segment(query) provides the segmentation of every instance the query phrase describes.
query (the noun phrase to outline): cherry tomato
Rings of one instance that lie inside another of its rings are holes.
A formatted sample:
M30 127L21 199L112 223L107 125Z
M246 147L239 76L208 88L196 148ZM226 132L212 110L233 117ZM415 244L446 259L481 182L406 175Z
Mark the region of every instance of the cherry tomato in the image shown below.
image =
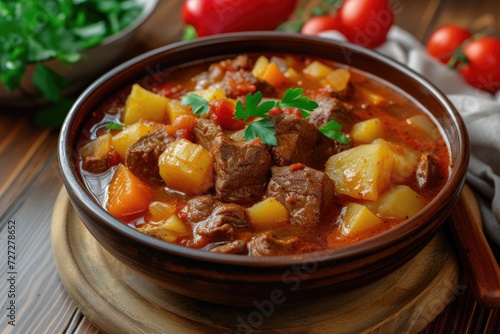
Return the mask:
M331 30L337 30L340 26L340 18L336 15L322 15L318 16L314 16L307 20L304 24L301 29L301 33L307 35L316 35L322 31Z
M341 22L339 31L343 33L350 42L369 48L373 48L378 46L385 42L387 34L394 22L394 14L391 6L388 0L345 0L338 13Z
M491 93L494 93L500 89L500 40L492 37L480 37L465 44L463 48L463 53L469 62L462 68L460 72L464 79L472 86Z
M242 120L234 119L235 105L231 101L225 100L216 100L211 102L210 103L210 116L213 121L224 129L231 131L235 131L240 130L245 128L245 125Z
M428 54L434 57L443 63L447 64L455 51L468 39L473 35L470 32L462 27L449 24L451 25L444 25L438 28L432 33L427 42L426 46Z

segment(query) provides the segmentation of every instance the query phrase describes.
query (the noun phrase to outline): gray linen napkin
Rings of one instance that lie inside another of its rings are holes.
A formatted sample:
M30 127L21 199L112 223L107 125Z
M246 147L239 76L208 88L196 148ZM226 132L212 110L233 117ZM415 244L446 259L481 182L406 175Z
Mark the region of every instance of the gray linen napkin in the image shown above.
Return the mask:
M460 113L466 125L469 134L471 145L471 159L468 170L467 182L474 190L479 200L486 235L494 242L500 246L500 91L494 96L473 88L466 83L455 71L451 70L426 54L425 48L409 33L398 27L393 27L389 33L387 42L377 48L377 51L406 65L422 75L444 92ZM321 34L322 37L343 40L343 36L335 32L329 31Z

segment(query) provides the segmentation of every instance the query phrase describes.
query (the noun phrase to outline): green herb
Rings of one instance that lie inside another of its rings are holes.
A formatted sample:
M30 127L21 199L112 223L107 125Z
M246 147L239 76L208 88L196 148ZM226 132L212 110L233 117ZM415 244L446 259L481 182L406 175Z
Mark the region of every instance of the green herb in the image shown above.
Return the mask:
M110 130L108 131L117 130L122 130L124 127L124 125L122 124L111 122L106 125L106 129Z
M318 104L313 100L311 100L306 97L302 96L303 92L303 88L298 88L294 89L288 89L283 97L282 101L276 103L276 106L282 108L298 108L305 119L311 115L307 111L311 112L315 109L318 108Z
M339 0L322 0L317 6L312 9L310 15L313 16L331 15L338 11L338 10L342 4L343 1Z
M61 100L61 92L68 84L67 80L41 63L49 59L56 59L64 63L75 63L82 59L81 51L99 44L107 37L123 29L139 16L141 8L136 0L26 0L20 1L6 0L0 2L0 46L0 80L8 91L13 91L17 89L26 72L26 65L31 64L36 65L34 75L32 79L34 86L38 88L47 99L56 102ZM61 106L68 104L63 102Z
M284 108L298 108L304 118L308 118L311 112L319 107L315 101L303 96L303 89L299 88L293 89L291 88L286 91L282 101L266 101L262 103L262 92L257 92L253 95L249 93L245 97L245 107L239 99L236 104L235 113L235 119L242 119L246 125L249 118L263 118L260 120L254 121L249 123L244 133L244 137L247 141L257 137L262 139L263 143L275 146L277 142L275 135L274 124L268 118L268 112L275 107ZM339 131L342 127L334 121L331 121L319 129L324 135L342 143L348 142L348 138L343 133Z
M33 80L34 85L41 91L46 98L56 103L61 97L61 90L68 86L68 80L54 71L47 67L40 64L35 65L35 70Z
M267 117L267 113L274 107L276 106L276 101L267 101L261 104L262 98L262 94L259 90L254 94L248 93L245 97L245 108L240 100L237 101L235 109L235 119L242 119L246 122L248 118L253 117Z
M208 113L210 109L209 102L200 96L195 94L190 94L185 96L184 96L182 100L181 101L181 105L184 106L191 106L192 110L194 114L199 116Z
M302 19L296 19L298 20L293 20L282 23L276 30L284 32L300 33L301 30L304 24L304 20Z
M251 122L246 128L243 136L247 141L253 139L257 137L261 138L262 142L269 145L276 146L277 144L277 140L275 135L276 133L274 129L274 125L268 118L263 118L263 119L256 121Z
M274 125L268 118L268 114L274 107L283 108L298 108L303 118L308 118L311 112L319 107L316 101L303 96L303 88L289 88L285 93L281 101L270 100L262 102L263 98L262 93L259 91L253 94L249 93L245 96L245 101L244 105L239 99L236 103L234 115L234 119L241 119L247 126L243 135L246 141L259 137L264 144L275 146L277 145L276 133L274 129ZM194 114L199 116L208 113L210 108L209 102L200 96L195 94L190 94L183 97L180 105L187 106L191 106ZM319 129L324 135L345 144L349 139L340 131L342 127L334 121L330 121ZM253 120L249 123L249 119ZM252 119L261 118L257 120Z
M196 39L198 37L197 34L196 29L191 25L185 25L184 34L183 32L182 40L184 41Z
M349 139L344 133L340 131L343 128L340 124L333 120L332 120L327 123L319 128L319 131L327 137L328 137L337 141L343 144L345 144L349 143Z

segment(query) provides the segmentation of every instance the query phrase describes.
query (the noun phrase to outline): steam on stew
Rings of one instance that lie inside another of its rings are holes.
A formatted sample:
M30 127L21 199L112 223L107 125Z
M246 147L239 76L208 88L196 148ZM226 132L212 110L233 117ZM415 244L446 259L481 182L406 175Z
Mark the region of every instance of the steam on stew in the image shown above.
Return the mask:
M130 226L165 241L212 252L257 256L295 254L337 247L364 239L394 227L417 213L434 197L448 178L449 156L447 146L434 122L414 103L395 89L363 72L323 60L287 55L256 55L250 54L210 64L172 70L149 77L112 98L95 113L87 129L91 136L82 137L79 149L83 179L109 213Z

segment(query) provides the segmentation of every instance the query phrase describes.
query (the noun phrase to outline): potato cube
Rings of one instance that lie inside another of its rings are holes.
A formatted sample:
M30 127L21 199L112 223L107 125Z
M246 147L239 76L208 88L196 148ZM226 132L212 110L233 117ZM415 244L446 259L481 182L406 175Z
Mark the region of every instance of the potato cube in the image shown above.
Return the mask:
M322 79L326 77L328 75L334 70L333 68L322 63L316 60L315 60L303 69L303 73L304 73L318 79Z
M192 195L202 194L214 185L214 178L213 173L214 161L213 157L203 146L196 144L184 139L181 139L167 146L166 150L159 156L159 169L160 175L169 188Z
M353 125L350 134L354 142L362 144L367 144L373 142L374 140L382 137L384 132L384 126L382 122L379 118L374 118L359 122Z
M138 229L142 232L153 236L168 242L173 242L178 236L189 233L186 227L180 218L175 214L174 214L165 220L157 224L153 223L149 223L142 226Z
M385 192L373 203L364 204L379 216L388 219L408 219L424 208L425 204L425 199L408 186L404 185L396 185Z
M134 84L125 104L124 111L123 122L126 124L132 124L137 122L140 120L146 120L159 122L163 121L168 104L170 100L153 92L147 90L137 84Z
M340 92L346 89L350 79L350 73L348 70L341 68L334 70L327 75L323 81L322 79L322 84L325 86L329 86L332 91L336 92Z
M173 124L178 117L182 115L193 115L193 113L190 107L188 106L183 106L179 100L171 100L168 104L166 110L166 111L170 124Z
M260 79L266 70L269 64L269 60L268 58L264 56L260 56L256 61L252 70L252 74L256 77Z
M342 152L329 158L325 166L325 171L330 178L334 181L336 193L343 194L359 199L376 200L381 192L388 188L391 180L391 175L394 165L394 158L386 143L375 143L361 145Z
M346 236L360 231L367 228L374 227L383 223L382 219L378 217L364 205L356 203L349 203L344 207L342 208L341 213L337 221L340 227L341 231L341 235Z
M192 92L194 94L198 95L209 102L211 102L215 100L225 99L226 97L224 90L223 90L219 88L208 88L206 89L200 90Z
M287 224L289 221L289 215L288 211L283 204L282 204L274 198L271 197L261 201L246 209L247 214L250 219L253 226L261 228L280 226Z
M129 146L136 142L139 138L152 132L154 128L144 123L139 122L128 126L118 133L111 138L112 144L115 150L125 162L126 151Z
M426 136L432 138L438 138L439 136L439 131L436 126L427 116L423 115L417 115L407 118L406 121L407 123Z
M402 183L409 177L413 175L418 165L420 158L420 154L416 151L404 146L395 144L387 141L383 139L376 139L373 143L386 143L391 151L394 158L394 165L393 172L391 178L392 182L396 184Z
M290 67L285 71L284 76L288 79L295 82L299 80L300 80L300 76L298 72L293 68Z
M170 203L167 203L158 201L154 201L149 204L149 211L151 214L151 220L156 222L167 219L171 216L176 212L176 206Z
M91 157L97 159L104 159L108 154L111 150L112 144L111 140L112 136L109 132L105 134L98 137L94 140L81 147L79 150L80 155L84 158Z
M383 96L365 88L357 86L356 88L356 92L358 92L361 96L365 97L368 101L374 105L381 105L386 103L387 101Z

